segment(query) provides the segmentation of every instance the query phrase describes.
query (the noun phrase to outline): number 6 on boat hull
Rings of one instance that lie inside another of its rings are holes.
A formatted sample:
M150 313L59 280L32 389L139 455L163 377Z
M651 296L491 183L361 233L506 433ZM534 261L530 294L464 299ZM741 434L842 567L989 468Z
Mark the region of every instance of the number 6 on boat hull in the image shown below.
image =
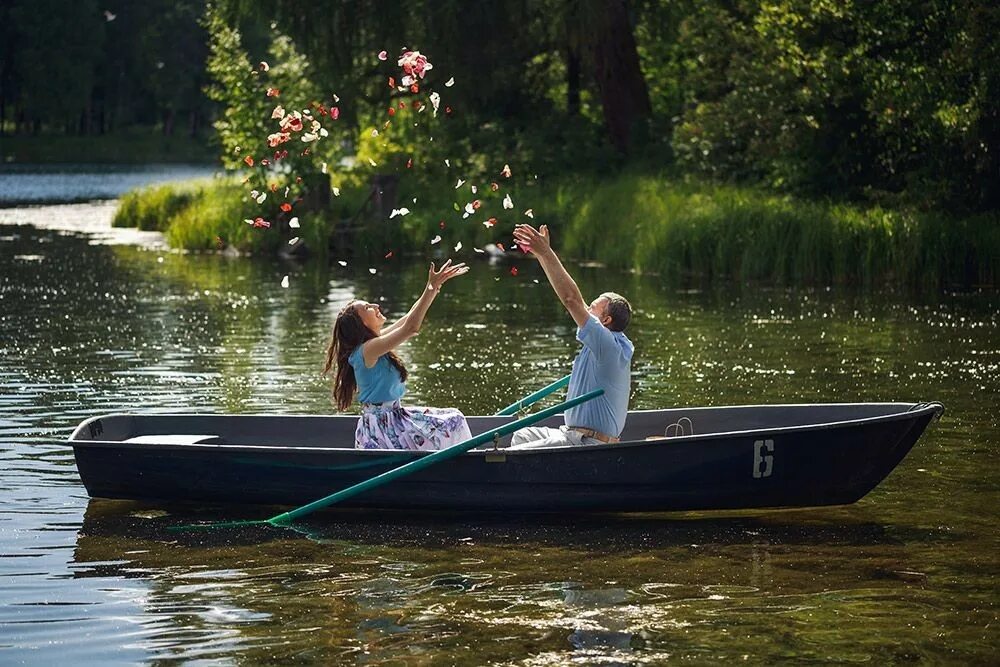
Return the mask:
M774 444L772 439L754 441L753 470L753 478L757 479L771 476L772 472ZM765 450L768 454L762 454Z

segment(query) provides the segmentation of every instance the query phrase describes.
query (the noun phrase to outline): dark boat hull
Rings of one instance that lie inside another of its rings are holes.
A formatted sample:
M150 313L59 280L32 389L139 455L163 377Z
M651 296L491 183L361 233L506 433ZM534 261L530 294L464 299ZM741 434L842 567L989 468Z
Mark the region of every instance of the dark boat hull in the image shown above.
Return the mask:
M654 440L641 440L604 446L518 451L474 451L349 499L344 506L395 509L562 512L628 512L803 507L854 503L874 488L905 457L932 419L941 413L939 404L888 416L815 426L783 427ZM224 445L176 445L71 439L80 473L89 494L95 497L176 502L296 505L307 503L414 459L419 453L328 448Z

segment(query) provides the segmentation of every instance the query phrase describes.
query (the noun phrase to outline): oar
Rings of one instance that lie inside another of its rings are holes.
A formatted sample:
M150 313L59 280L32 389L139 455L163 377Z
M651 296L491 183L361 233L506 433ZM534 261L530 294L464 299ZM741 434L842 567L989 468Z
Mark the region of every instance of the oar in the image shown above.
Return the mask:
M450 447L427 455L308 504L265 520L254 520L192 525L175 527L169 530L201 529L266 524L280 527L320 509L324 508L435 464L455 457L479 445L508 434L572 407L604 394L604 389L598 389L590 392L486 432Z
M555 391L567 386L570 380L571 375L566 376L535 392L504 408L495 414L498 416L513 415L522 409L529 406Z

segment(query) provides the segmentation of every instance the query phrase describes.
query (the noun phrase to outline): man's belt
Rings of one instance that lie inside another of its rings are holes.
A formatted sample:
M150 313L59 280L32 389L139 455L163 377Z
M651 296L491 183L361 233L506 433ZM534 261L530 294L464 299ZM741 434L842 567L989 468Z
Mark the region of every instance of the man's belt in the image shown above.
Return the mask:
M569 429L580 433L585 437L589 437L608 444L620 442L620 438L616 437L610 436L599 431L583 427L568 427Z

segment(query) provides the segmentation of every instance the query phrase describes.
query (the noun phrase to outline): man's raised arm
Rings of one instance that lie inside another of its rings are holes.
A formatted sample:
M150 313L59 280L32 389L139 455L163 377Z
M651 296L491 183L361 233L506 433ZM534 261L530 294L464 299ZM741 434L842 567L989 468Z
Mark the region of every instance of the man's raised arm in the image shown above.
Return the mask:
M528 224L520 224L515 227L514 234L516 243L537 258L555 292L578 326L582 327L590 316L587 305L578 286L566 270L551 246L547 226L543 225L537 230Z

